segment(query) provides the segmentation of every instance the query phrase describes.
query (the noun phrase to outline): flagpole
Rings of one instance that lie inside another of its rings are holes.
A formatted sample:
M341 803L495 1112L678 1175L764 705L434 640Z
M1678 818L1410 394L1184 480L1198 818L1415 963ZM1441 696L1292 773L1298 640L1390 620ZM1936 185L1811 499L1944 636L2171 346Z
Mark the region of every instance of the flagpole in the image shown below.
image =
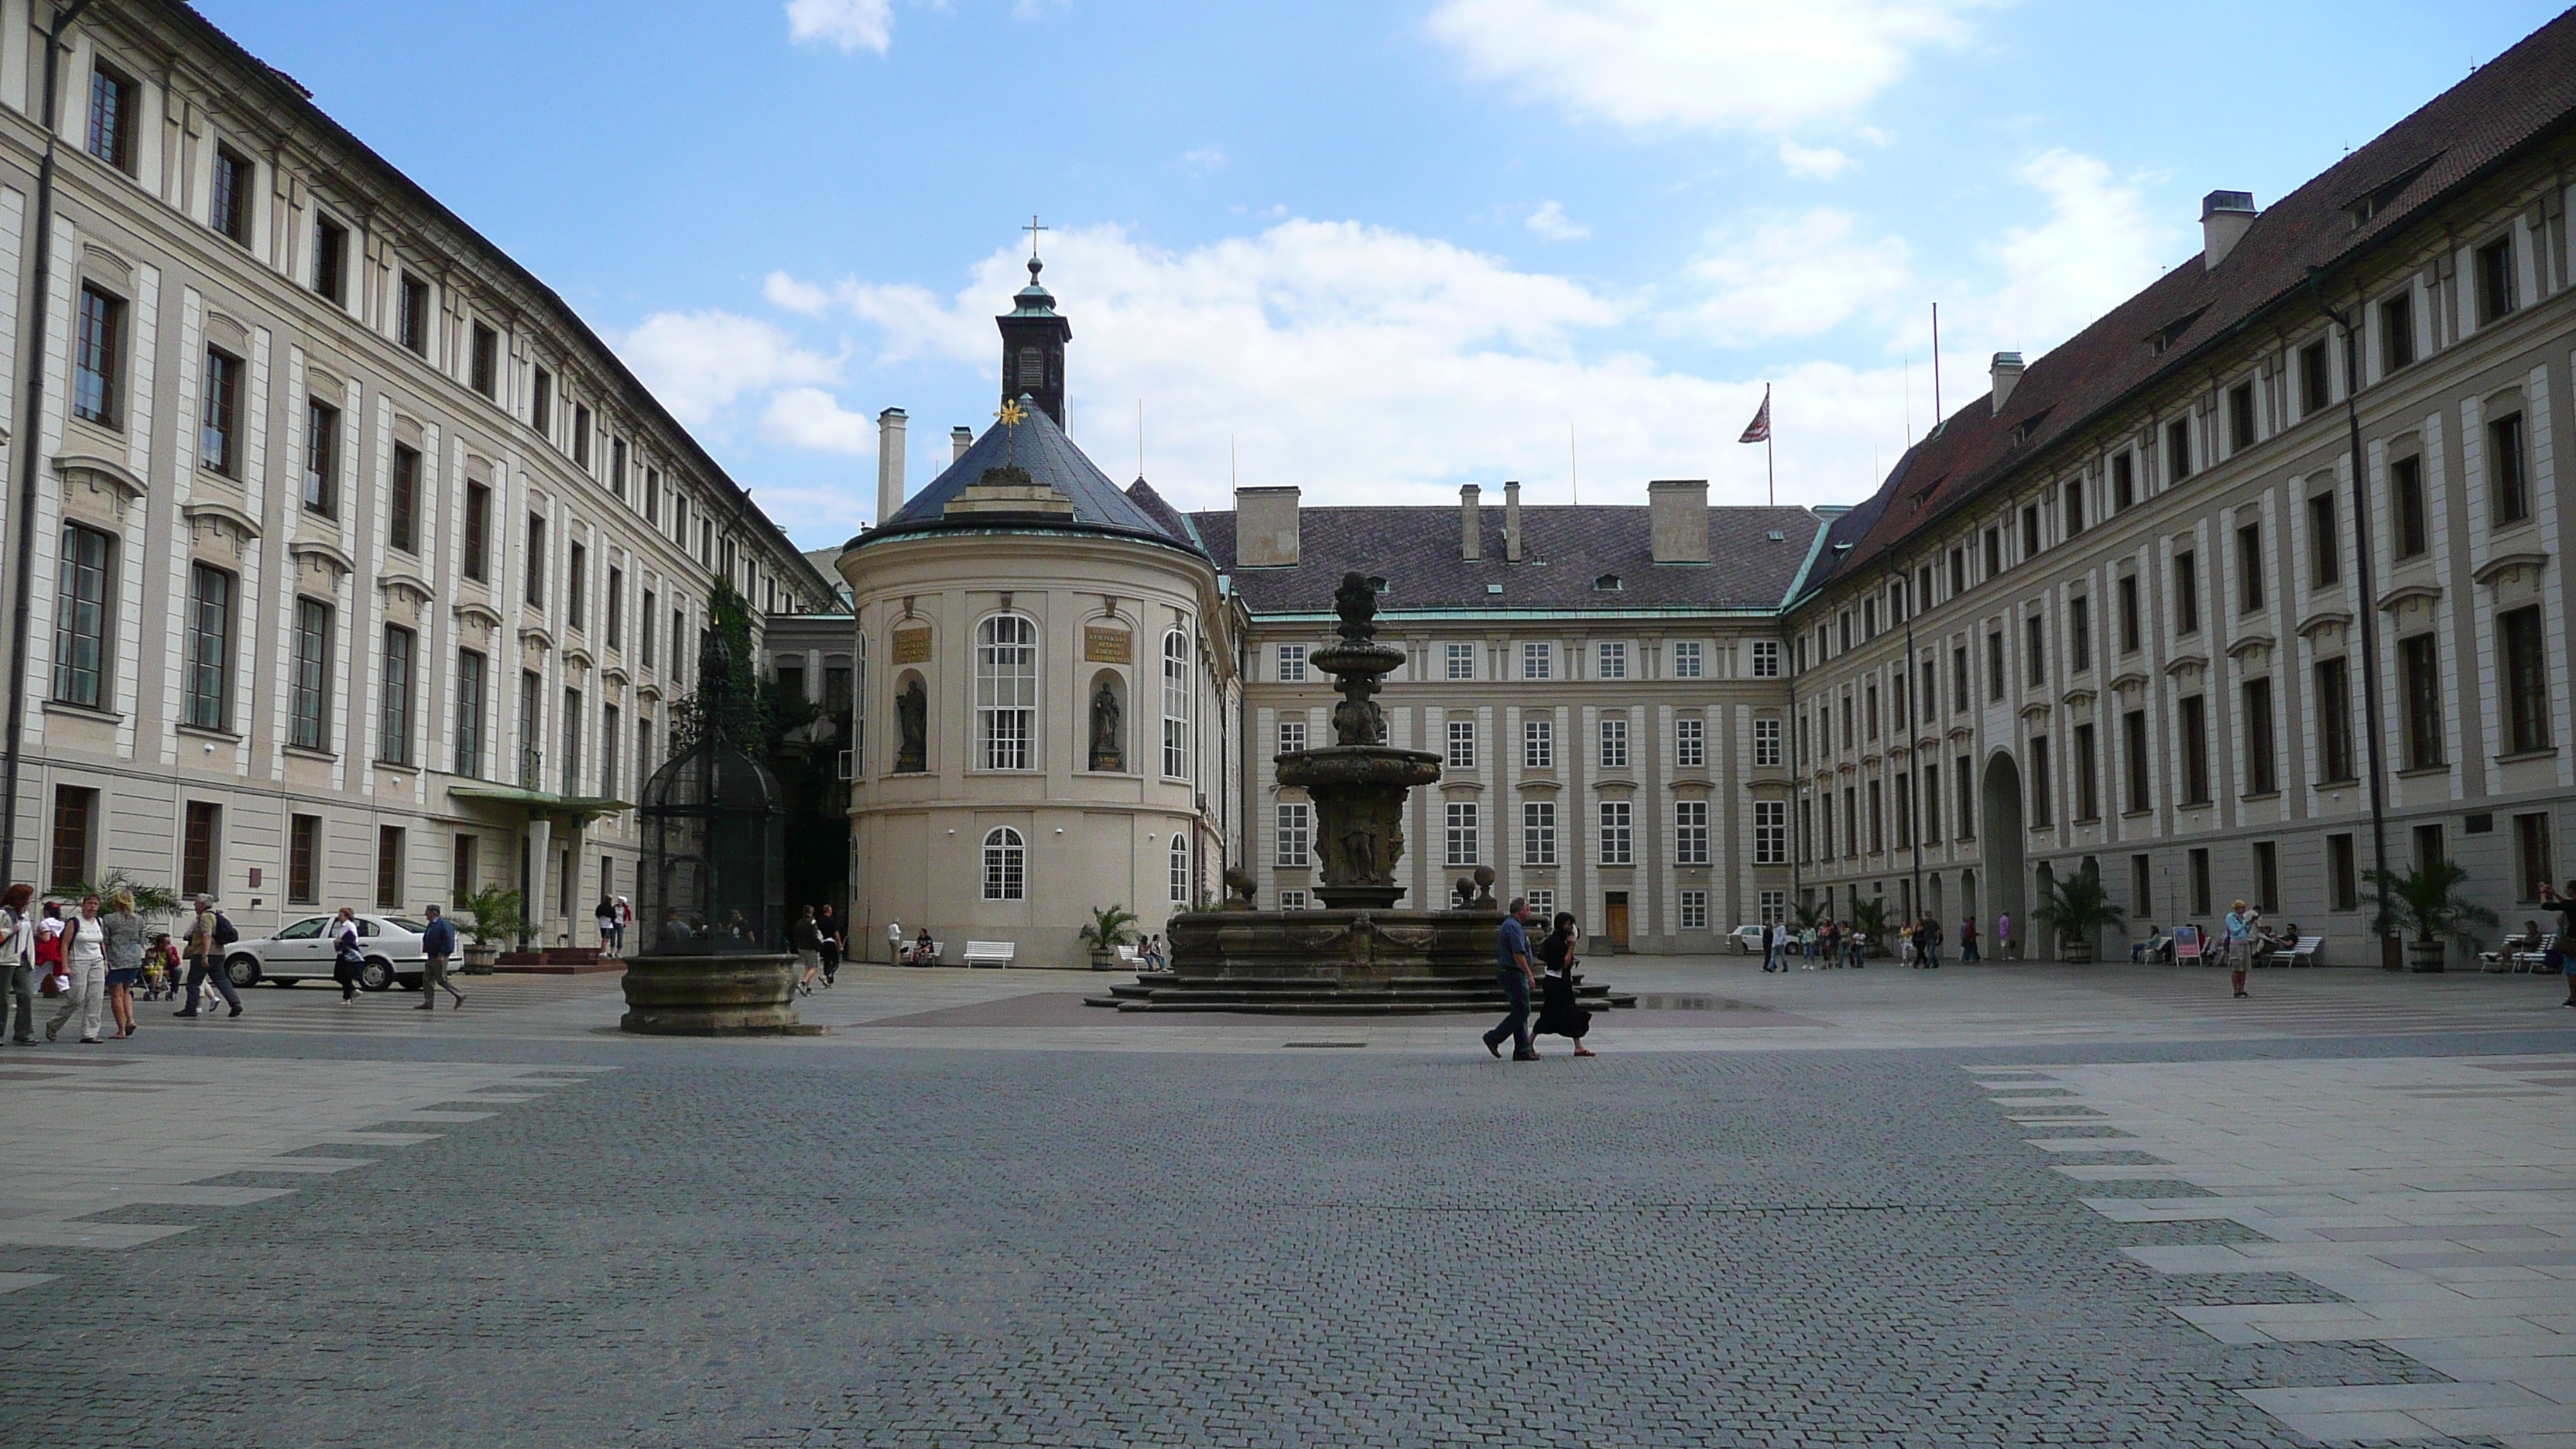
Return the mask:
M1776 478L1773 462L1772 428L1766 427L1765 433L1766 463L1766 497L1769 504L1776 507ZM1771 387L1766 383L1765 402L1765 412L1767 418Z

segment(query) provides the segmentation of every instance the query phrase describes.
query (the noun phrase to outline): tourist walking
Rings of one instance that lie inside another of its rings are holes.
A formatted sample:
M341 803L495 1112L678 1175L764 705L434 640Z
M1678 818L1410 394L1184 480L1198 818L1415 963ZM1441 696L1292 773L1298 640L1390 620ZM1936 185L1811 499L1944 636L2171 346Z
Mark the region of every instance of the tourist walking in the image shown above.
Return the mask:
M1802 961L1802 970L1811 971L1818 969L1815 964L1819 939L1819 930L1815 925L1810 924L1802 928L1799 936Z
M130 891L121 889L110 895L107 912L99 918L107 970L106 983L108 1005L117 1026L116 1037L123 1038L134 1036L133 990L141 979L146 932L142 919L136 914L134 898Z
M422 934L425 963L420 989L421 999L415 1010L434 1011L438 991L444 989L451 995L455 1008L461 1008L466 995L449 980L448 963L456 952L457 936L452 922L447 919L439 905L433 903L426 907L427 921Z
M827 989L834 985L842 951L841 927L830 904L825 904L820 909L818 933L823 966L823 980Z
M594 909L594 921L599 937L602 954L614 957L618 951L619 920L615 901L611 896L602 895Z
M2576 923L2576 879L2570 879L2563 895L2544 882L2540 888L2543 908L2556 913L2560 920L2555 940L2544 958L2544 968L2562 974L2567 986L2566 1006L2576 1009L2576 948Z
M1995 923L1995 937L1998 960L2013 960L2012 918L2008 912L1998 912Z
M814 906L803 907L790 929L790 943L800 959L802 971L794 992L799 996L810 996L822 966L818 926Z
M1775 922L1767 925L1764 932L1765 950L1764 972L1768 974L1785 969L1785 956L1787 933L1785 922Z
M1927 914L1920 919L1918 930L1921 958L1925 969L1938 969L1940 965L1939 953L1942 937L1942 929L1935 915Z
M2250 911L2247 901L2239 899L2234 901L2223 922L2225 950L2230 973L2233 998L2247 998L2247 974L2251 958L2255 923L2259 920L2259 912Z
M1960 932L1960 964L1975 964L1981 961L1977 944L1976 918L1972 915L1962 917Z
M343 1004L355 1001L359 992L364 961L359 932L352 907L341 907L330 930L334 962L334 979L341 986Z
M34 924L27 914L34 894L31 884L12 884L0 898L0 1035L18 1044L32 1044L35 994L34 950Z
M1548 935L1537 948L1544 974L1540 983L1542 997L1535 1032L1562 1036L1574 1042L1573 1055L1581 1058L1597 1055L1583 1044L1593 1014L1579 1004L1575 987L1573 946L1575 919L1571 913L1559 912L1555 917Z
M55 1041L58 1031L77 1016L81 1023L80 1044L101 1044L101 1019L105 1003L107 970L97 897L84 897L75 916L61 923L62 974L69 979L59 1008L46 1027L46 1040Z
M1491 1055L1500 1057L1500 1043L1507 1037L1514 1042L1514 1061L1539 1059L1531 1038L1529 1017L1535 976L1526 930L1529 908L1524 897L1511 899L1506 917L1499 930L1497 954L1497 980L1509 1003L1509 1009L1499 1024L1482 1037Z
M183 1008L173 1016L191 1019L199 1015L200 989L209 983L229 1006L228 1019L242 1015L242 1005L221 958L222 949L238 939L237 932L217 909L213 896L201 894L194 899L196 915L187 937L188 975L182 991Z

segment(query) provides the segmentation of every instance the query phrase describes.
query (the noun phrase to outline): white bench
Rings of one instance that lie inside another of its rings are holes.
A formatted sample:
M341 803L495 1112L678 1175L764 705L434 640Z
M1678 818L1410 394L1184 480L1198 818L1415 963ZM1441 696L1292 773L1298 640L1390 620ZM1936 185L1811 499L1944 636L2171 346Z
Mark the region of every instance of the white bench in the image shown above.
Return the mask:
M1114 948L1115 957L1122 967L1133 968L1141 964L1141 958L1135 946L1122 944Z
M2510 947L2497 951L2480 952L2479 958L2485 970L2492 972L2516 972L2527 973L2538 969L2557 940L2557 933L2544 933L2538 939L2538 944L2530 948Z
M2306 935L2298 938L2292 947L2276 953L2276 964L2286 967L2314 967L2325 937L2320 935Z
M1013 963L1016 953L1016 943L1009 942L973 941L969 940L963 960L967 967L1008 967Z

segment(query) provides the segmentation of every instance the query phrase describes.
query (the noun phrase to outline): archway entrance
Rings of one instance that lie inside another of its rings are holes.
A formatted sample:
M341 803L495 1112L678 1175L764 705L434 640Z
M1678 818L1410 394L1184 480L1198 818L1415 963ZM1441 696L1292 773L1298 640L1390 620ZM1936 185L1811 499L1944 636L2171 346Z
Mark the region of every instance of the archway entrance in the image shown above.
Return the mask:
M2012 954L2019 956L2030 937L2024 888L2024 821L2022 783L2017 764L2008 752L1997 751L1989 760L1982 779L1981 802L1985 835L1984 862L1990 913L2012 917L2014 940ZM2005 954L1989 920L1985 934L1995 945L1998 960Z

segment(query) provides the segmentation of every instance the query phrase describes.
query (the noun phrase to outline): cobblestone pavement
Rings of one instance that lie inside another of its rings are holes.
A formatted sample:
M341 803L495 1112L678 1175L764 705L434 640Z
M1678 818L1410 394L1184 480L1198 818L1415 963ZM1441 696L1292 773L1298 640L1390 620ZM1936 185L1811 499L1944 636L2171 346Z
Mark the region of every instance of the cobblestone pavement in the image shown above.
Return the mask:
M856 1026L1088 984L1063 977L853 975L817 1002L837 1036L771 1044L620 1040L613 989L488 990L463 1014L257 992L244 1019L100 1048L0 1048L0 1160L45 1166L42 1181L0 1173L0 1445L1710 1445L2308 1445L2305 1431L2553 1448L2565 1406L2543 1352L2576 1321L2540 1312L2568 1216L2487 1206L2515 1222L2517 1419L2441 1418L2502 1396L2466 1357L2438 1367L2352 1325L2392 1313L2325 1206L2314 1177L2410 1115L2451 1154L2419 1171L2564 1197L2568 1162L2521 1149L2536 1087L2565 1090L2568 1036L2526 983L2474 983L2438 998L2457 1028L2403 1013L2377 973L2302 973L2303 1021L2207 1025L2213 1003L2035 973L1998 991L1984 977L1867 972L1868 984L1809 976L1753 1002L1824 1028L1673 1024L1658 1051L1620 1013L1600 1059L1510 1067L1473 1050L1466 1025L1235 1024L1193 1049L1147 1027L1132 1050L1033 1050L1048 1028ZM2273 1105L2243 1134L2205 1109L2251 1091ZM1749 966L1714 988L1672 967L1675 993L1766 991ZM2384 1197L2440 1188L2397 1172L2359 1212L2405 1222ZM2505 1267L2430 1263L2400 1269L2456 1286ZM2467 1134L2488 1085L2516 1132ZM2315 1142L2302 1135L2302 1094L2341 1104Z

